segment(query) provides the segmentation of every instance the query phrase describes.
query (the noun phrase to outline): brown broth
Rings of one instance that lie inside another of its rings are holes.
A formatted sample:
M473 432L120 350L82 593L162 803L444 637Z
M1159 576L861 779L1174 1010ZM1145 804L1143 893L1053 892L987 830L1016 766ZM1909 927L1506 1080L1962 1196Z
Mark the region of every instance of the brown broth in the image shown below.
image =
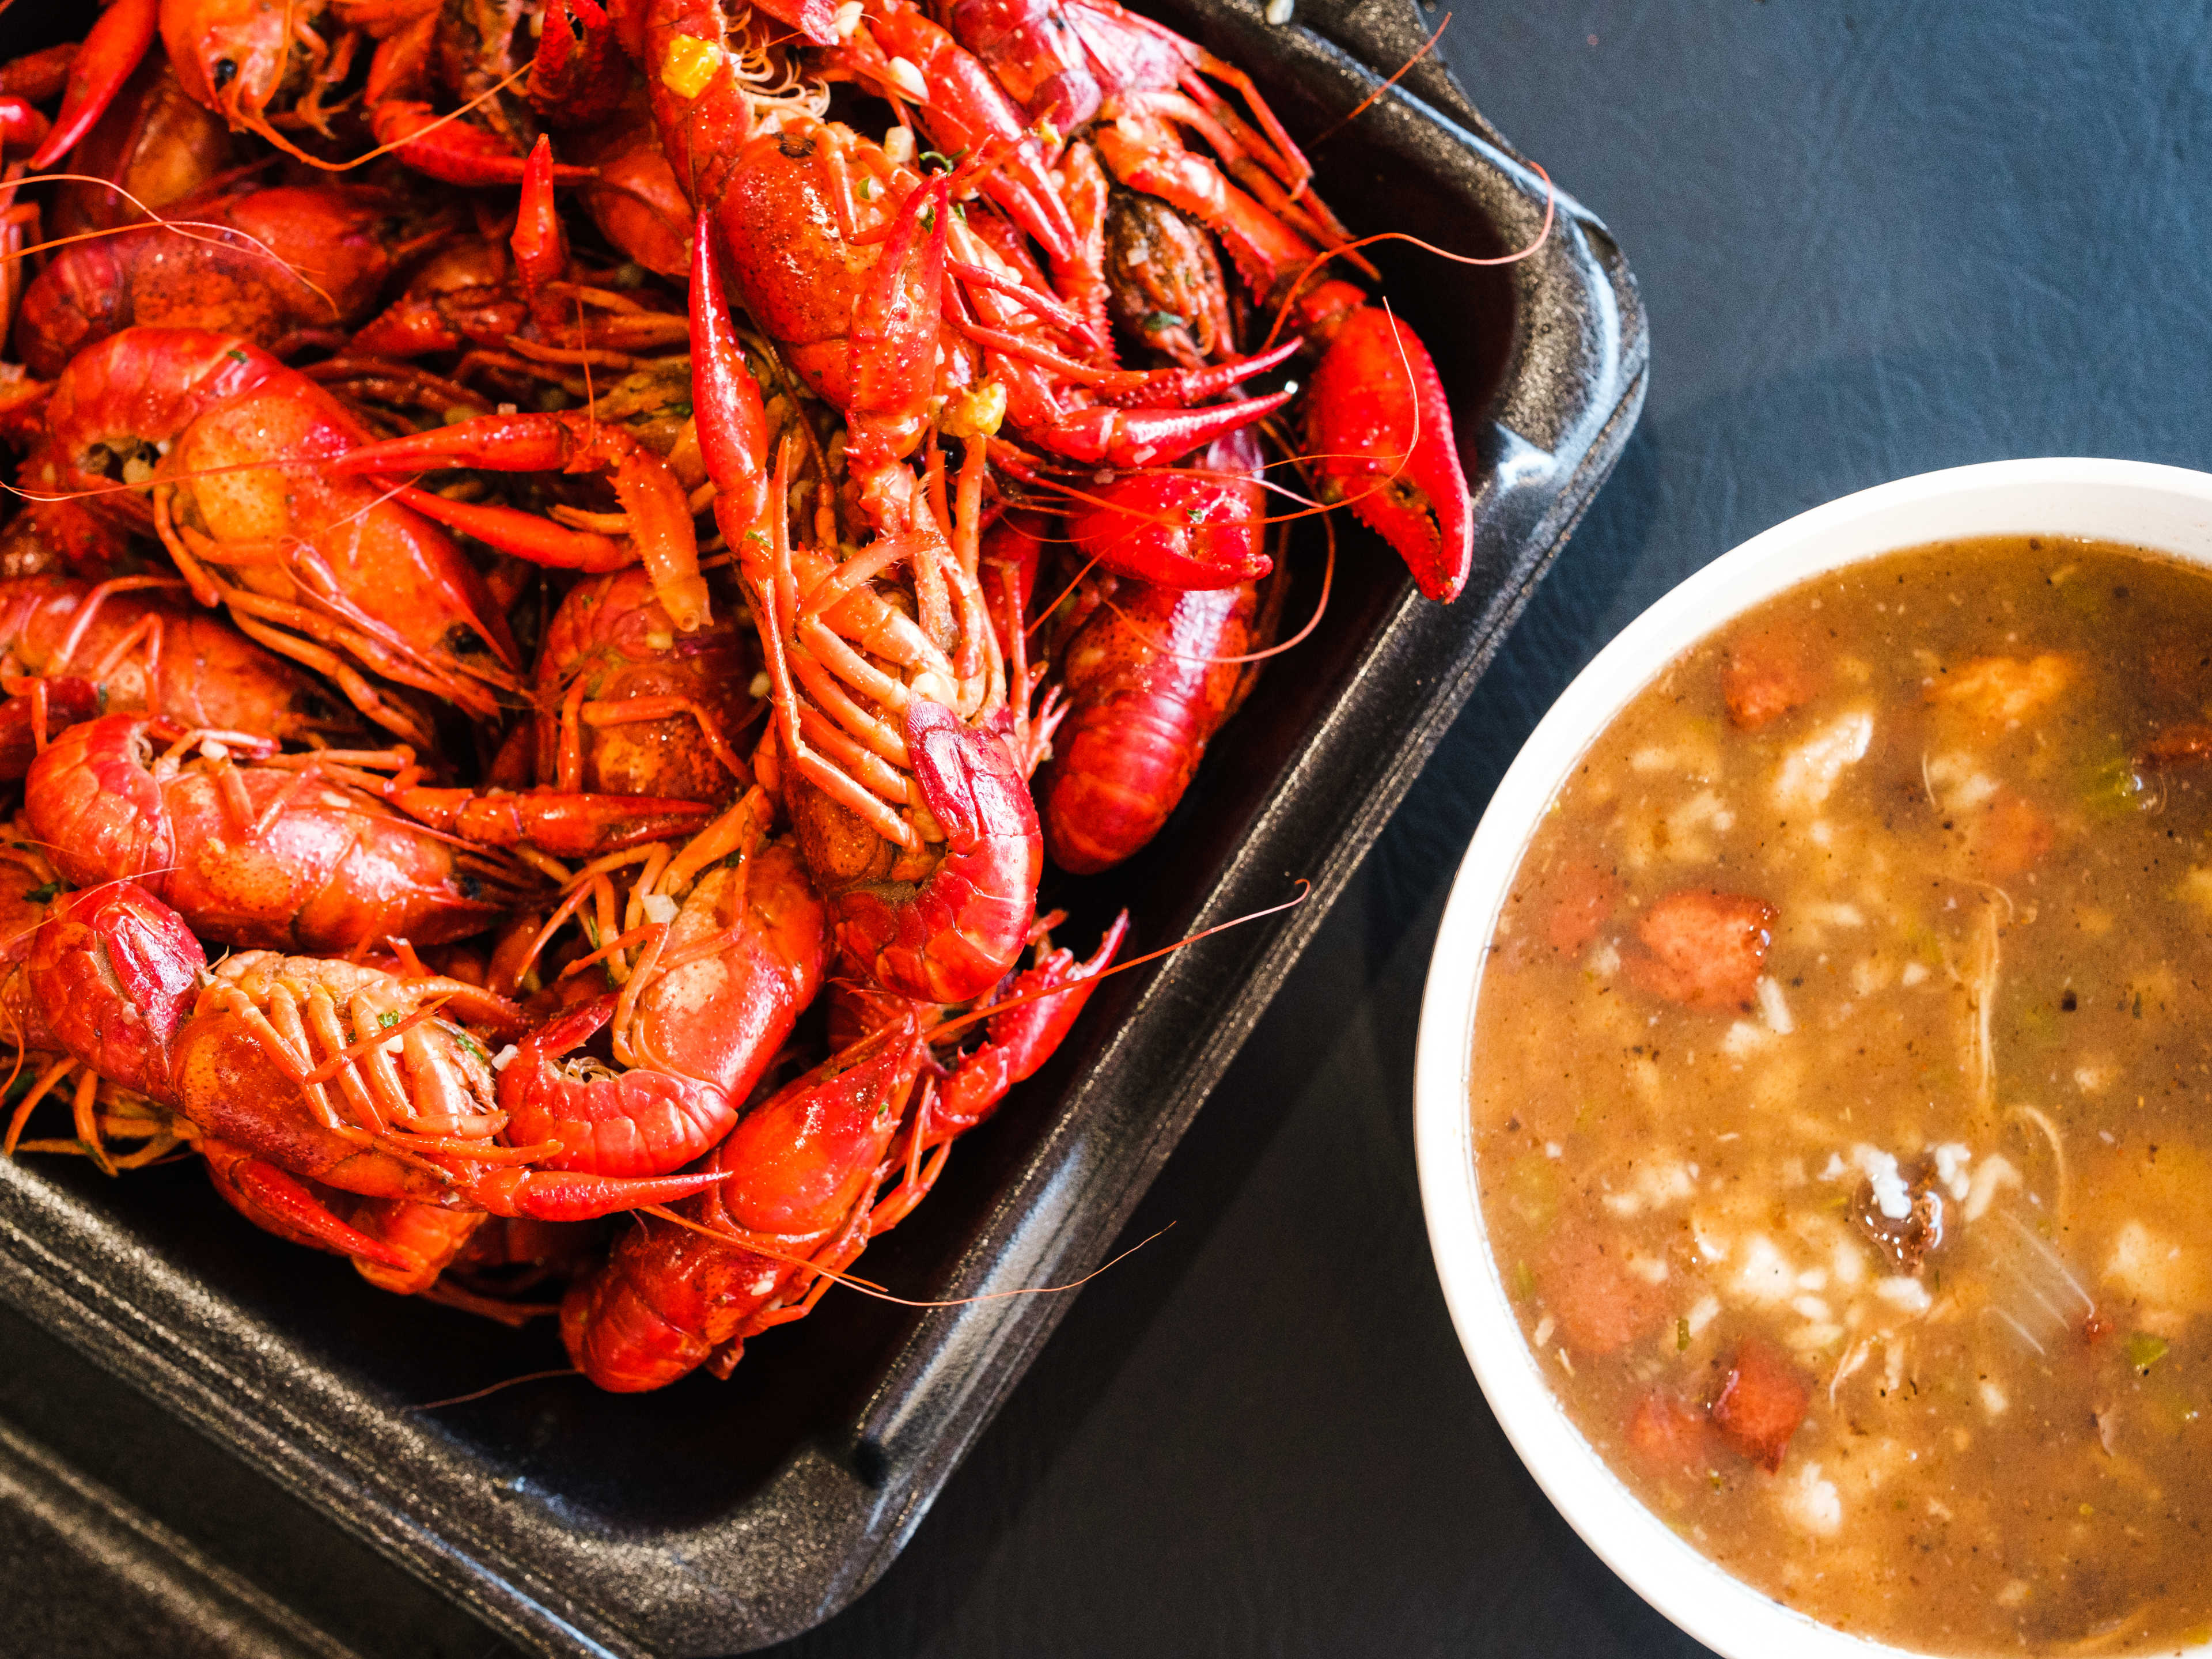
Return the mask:
M1640 694L1585 754L1526 851L1493 942L1478 1003L1474 1117L1481 1203L1496 1257L1548 1381L1587 1438L1655 1513L1726 1569L1827 1624L1936 1654L2147 1652L2212 1639L2212 574L2129 549L2050 538L2003 538L1917 548L1802 585L1698 644ZM2034 1260L2050 1248L2080 1289Z

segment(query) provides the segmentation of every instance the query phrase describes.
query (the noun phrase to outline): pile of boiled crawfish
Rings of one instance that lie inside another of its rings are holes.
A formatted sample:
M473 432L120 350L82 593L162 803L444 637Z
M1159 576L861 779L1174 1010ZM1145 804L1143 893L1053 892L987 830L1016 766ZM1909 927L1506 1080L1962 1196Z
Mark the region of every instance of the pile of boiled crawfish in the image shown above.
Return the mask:
M1455 594L1469 565L1469 502L1435 370L1310 183L1310 167L1243 72L1108 0L111 0L82 40L0 64L0 295L14 348L0 371L0 437L21 459L0 554L0 777L22 792L0 860L0 1036L12 1049L5 1148L82 1152L109 1171L191 1155L251 1222L349 1259L374 1284L520 1321L550 1291L574 1363L604 1388L638 1390L735 1364L749 1335L799 1316L932 1188L954 1142L1053 1052L1116 951L1126 916L1080 961L1036 908L1045 859L1080 875L1125 860L1159 830L1273 642L1288 520L1345 506L1401 552L1431 598ZM41 1104L70 1134L30 1135Z

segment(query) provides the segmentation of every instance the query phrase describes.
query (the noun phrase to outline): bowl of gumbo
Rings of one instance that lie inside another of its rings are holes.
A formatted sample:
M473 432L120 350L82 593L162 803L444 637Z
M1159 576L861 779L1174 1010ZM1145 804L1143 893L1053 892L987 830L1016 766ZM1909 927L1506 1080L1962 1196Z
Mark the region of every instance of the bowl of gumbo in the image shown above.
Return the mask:
M1662 599L1590 664L1533 735L1497 793L1458 874L1423 1008L1416 1112L1424 1200L1447 1301L1492 1407L1547 1493L1599 1553L1662 1612L1723 1653L2109 1654L2188 1651L2212 1645L2212 477L2135 463L2042 460L1966 468L1890 484L1816 509L1738 548Z

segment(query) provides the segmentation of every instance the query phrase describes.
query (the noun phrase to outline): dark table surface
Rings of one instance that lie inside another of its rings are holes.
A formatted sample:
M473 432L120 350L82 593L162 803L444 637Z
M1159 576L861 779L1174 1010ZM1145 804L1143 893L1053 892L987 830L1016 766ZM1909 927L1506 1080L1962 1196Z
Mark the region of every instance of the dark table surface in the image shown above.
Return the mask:
M1486 116L1609 222L1638 270L1652 323L1654 374L1643 421L1614 476L1447 740L1141 1208L1125 1242L1172 1229L1083 1291L1049 1346L885 1577L843 1615L775 1652L790 1655L1657 1655L1700 1652L1617 1583L1549 1508L1492 1423L1451 1331L1431 1267L1416 1191L1410 1115L1413 1036L1428 953L1453 870L1498 776L1541 712L1598 647L1651 600L1730 545L1821 500L1921 470L2008 457L2085 453L2212 467L2212 5L1887 0L1461 0L1440 47ZM27 1398L0 1379L0 1653L504 1654L504 1644L311 1526L209 1449L169 1439L94 1377L77 1399ZM43 1338L0 1322L0 1353Z

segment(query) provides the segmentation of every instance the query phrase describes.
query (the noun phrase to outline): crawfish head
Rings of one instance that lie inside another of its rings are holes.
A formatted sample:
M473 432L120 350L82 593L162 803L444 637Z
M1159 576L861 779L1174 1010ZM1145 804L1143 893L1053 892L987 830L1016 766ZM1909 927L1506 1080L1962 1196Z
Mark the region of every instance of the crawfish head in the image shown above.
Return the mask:
M223 116L235 130L265 131L270 103L297 83L308 71L308 55L301 50L304 40L318 40L309 26L325 12L324 0L295 0L284 6L270 5L266 0L201 0L196 4L164 4L161 9L161 30L170 63L184 91L198 104Z
M928 1057L911 1012L902 1022L841 1053L752 1109L714 1155L714 1165L724 1176L713 1201L728 1219L746 1231L783 1236L819 1234L833 1228L866 1190Z
M636 996L634 1022L628 1034L632 1061L710 1081L737 1100L744 1098L786 1042L796 1021L819 989L829 947L829 918L795 848L781 841L706 872L684 900L662 953Z
M1210 238L1194 221L1153 197L1119 191L1112 198L1106 228L1109 312L1116 325L1128 339L1165 355L1179 367L1195 368L1234 349L1224 276Z
M718 604L706 626L682 633L654 595L651 575L635 566L580 580L548 624L536 672L540 708L532 728L538 776L564 787L716 802L729 799L738 784L731 744L751 721L759 706L750 689L760 661L757 635L734 611Z
M878 148L836 124L793 121L744 145L716 216L745 306L807 386L848 415L854 450L866 452L872 467L912 451L926 428L934 384L946 235L942 178L920 182L900 193ZM845 167L868 187L855 209L861 240L846 240L830 200L823 155L831 147L843 153Z
M26 472L59 492L86 491L88 510L118 528L143 533L152 528L152 513L143 495L111 491L112 483L149 486L167 447L197 416L289 372L276 358L248 343L210 331L135 327L112 335L77 354L64 368L46 407L46 441Z

